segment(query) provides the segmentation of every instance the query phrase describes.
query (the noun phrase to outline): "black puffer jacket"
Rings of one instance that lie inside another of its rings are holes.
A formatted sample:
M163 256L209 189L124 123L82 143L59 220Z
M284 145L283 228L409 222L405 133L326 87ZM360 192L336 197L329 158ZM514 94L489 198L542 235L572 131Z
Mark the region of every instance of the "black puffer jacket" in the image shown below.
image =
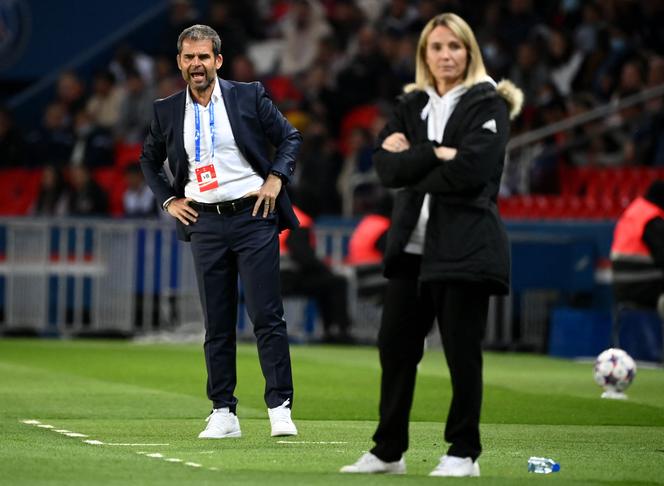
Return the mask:
M375 167L382 181L387 187L400 188L395 201L385 256L385 274L388 278L400 275L399 259L417 222L425 193L431 193L431 203L419 278L423 281L473 281L487 284L492 293L503 294L509 292L510 259L508 239L497 209L496 202L509 133L509 100L514 100L511 90L517 90L511 83L501 82L496 90L491 83L483 82L471 87L460 99L445 128L442 145L458 149L456 158L444 162L435 156L433 143L427 139L427 121L421 119L420 113L428 101L428 94L419 90L402 96L392 117L380 135L374 158ZM411 143L411 149L398 153L391 153L379 148L385 138L393 132L403 132Z

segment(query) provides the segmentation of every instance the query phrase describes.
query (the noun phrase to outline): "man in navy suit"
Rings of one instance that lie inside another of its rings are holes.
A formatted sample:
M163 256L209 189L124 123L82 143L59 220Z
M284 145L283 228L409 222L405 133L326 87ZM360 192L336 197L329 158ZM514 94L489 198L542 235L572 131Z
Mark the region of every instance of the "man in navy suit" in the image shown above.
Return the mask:
M209 26L195 25L184 30L178 38L177 64L188 86L186 90L155 102L153 119L140 160L146 181L164 210L176 219L179 238L191 244L205 320L204 350L208 376L207 393L214 407L199 438L241 437L241 431L236 412L236 326L238 293L237 284L238 272L243 285L248 313L254 328L262 371L266 381L264 398L268 408L272 436L297 435L297 430L291 419L293 388L287 333L280 292L278 232L282 229L295 227L298 223L283 185L288 182L294 171L295 161L302 138L273 104L260 83L241 83L218 79L216 72L222 65L221 39ZM174 178L170 184L163 167L166 158ZM271 161L267 152L268 143L276 149Z

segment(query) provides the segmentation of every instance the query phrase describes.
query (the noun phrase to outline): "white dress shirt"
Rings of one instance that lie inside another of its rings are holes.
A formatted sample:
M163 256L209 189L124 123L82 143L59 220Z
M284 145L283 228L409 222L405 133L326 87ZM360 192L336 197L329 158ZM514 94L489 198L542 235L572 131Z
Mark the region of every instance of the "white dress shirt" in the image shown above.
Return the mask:
M199 105L200 123L200 162L195 161L195 116L194 101L187 87L183 133L185 150L187 154L189 163L189 177L185 189L185 196L202 203L214 203L238 199L253 191L257 191L264 184L264 179L258 175L241 153L234 139L225 105L222 96L218 80L215 80L211 101L206 107ZM195 171L197 167L206 166L213 162L219 187L205 191L200 191ZM210 107L214 108L214 160L212 160L212 139L210 123Z

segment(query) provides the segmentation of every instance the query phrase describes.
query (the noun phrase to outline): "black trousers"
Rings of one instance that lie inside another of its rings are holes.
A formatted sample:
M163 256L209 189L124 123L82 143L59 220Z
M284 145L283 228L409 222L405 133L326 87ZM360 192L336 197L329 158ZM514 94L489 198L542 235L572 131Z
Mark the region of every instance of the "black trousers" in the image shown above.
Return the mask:
M247 207L231 215L219 215L215 213L199 212L198 221L188 227L205 321L205 337L204 348L207 371L207 393L215 408L229 407L232 412L236 411L237 399L234 395L237 380L236 367L236 331L238 296L238 273L243 286L248 315L252 321L262 372L266 382L264 396L268 408L278 407L287 399L293 400L293 387L287 331L280 292L278 231L275 214L263 219L261 210L256 217L251 215L252 207Z
M415 385L417 365L423 356L424 340L433 323L437 319L452 383L452 399L448 414L444 437L450 446L446 454L475 459L481 454L479 426L483 384L482 377L482 352L481 345L485 330L488 311L489 292L482 284L463 282L432 282L419 285L416 277L403 278L391 278L388 283L378 341L380 361L382 369L379 424L373 438L375 445L371 452L381 459L389 462L398 460L408 448L408 425Z

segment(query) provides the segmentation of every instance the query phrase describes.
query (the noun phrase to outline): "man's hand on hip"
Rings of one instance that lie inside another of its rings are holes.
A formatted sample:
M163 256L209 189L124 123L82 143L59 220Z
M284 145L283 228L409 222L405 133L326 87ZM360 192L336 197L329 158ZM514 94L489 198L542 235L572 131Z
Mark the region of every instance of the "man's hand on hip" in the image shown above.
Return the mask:
M273 174L269 174L261 188L257 191L247 194L247 196L256 196L257 200L252 211L252 216L256 216L258 214L261 204L263 204L263 217L267 217L269 213L275 212L276 206L276 199L282 187L282 182L280 178Z
M166 211L172 216L176 218L185 225L196 222L198 214L194 209L189 206L189 202L193 200L190 198L181 198L177 199L173 199L167 206Z

